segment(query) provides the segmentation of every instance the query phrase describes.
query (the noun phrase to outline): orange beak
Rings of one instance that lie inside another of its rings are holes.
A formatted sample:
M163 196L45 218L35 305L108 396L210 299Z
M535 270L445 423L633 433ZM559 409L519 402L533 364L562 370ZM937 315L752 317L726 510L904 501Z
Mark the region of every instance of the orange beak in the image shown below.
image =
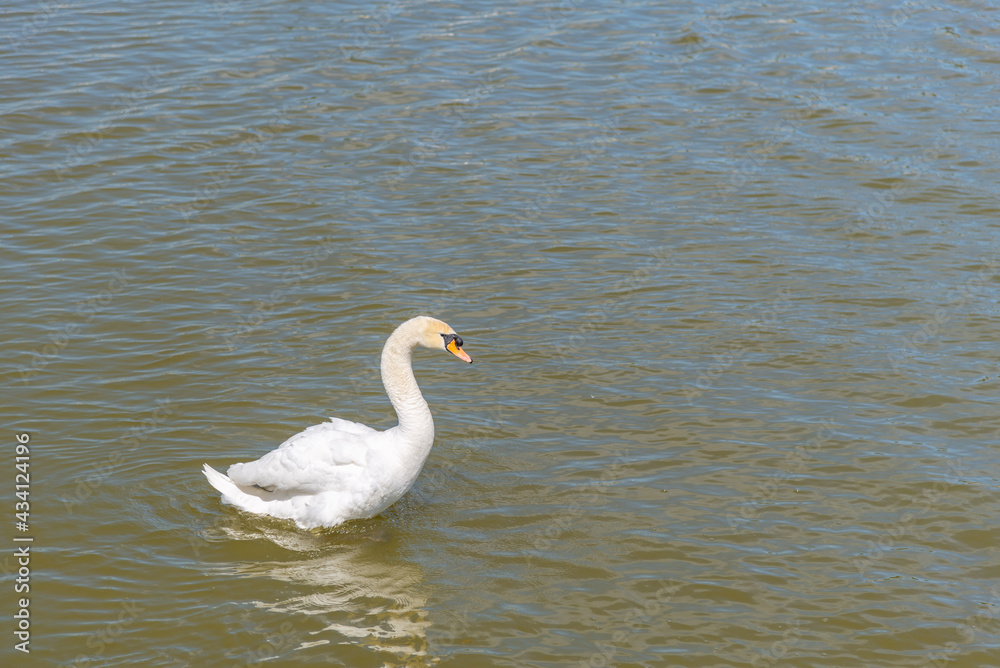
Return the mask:
M473 360L461 347L457 345L456 341L453 339L446 344L446 349L461 360L471 364Z

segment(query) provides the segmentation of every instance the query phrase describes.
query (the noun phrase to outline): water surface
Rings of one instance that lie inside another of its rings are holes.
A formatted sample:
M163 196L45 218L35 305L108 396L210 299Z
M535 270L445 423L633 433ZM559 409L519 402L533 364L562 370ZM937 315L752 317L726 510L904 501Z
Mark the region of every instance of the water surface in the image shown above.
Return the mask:
M32 557L30 657L13 649L15 542L6 551L4 665L47 666L692 666L996 666L1000 657L997 434L998 154L996 11L986 3L649 3L247 2L126 4L35 4L5 10L0 65L4 230L2 252L8 508L14 507L15 435L30 434L31 516ZM376 369L381 344L397 323L419 313L442 317L464 337L475 366L424 350L415 371L436 418L436 445L413 491L382 516L314 534L226 508L198 470L259 457L292 434L331 415L385 428L395 421Z

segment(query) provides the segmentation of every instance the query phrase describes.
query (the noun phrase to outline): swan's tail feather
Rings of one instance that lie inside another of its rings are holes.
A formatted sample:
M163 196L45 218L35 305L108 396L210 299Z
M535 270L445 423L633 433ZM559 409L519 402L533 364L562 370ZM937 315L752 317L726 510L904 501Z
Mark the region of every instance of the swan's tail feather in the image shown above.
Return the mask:
M239 492L237 487L227 475L221 473L205 463L202 470L208 481L212 486L224 496L230 495L234 492Z
M206 463L203 467L202 471L211 485L221 493L223 502L253 513L266 513L264 501L258 497L248 494L241 489L226 475L214 469Z

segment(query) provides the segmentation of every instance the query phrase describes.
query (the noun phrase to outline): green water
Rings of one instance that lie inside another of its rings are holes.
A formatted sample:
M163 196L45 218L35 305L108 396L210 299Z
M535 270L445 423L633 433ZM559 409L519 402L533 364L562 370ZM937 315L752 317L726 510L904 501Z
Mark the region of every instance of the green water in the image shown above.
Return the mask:
M836 666L1000 666L998 427L998 33L995 8L985 3L649 3L247 2L126 4L99 1L76 4L29 4L4 10L0 41L4 415L6 535L1 662L18 666ZM256 459L299 430L334 416L388 428L395 420L376 370L382 342L398 323L418 313L443 318L463 336L474 366L421 350L413 366L436 419L436 444L414 489L384 515L315 534L223 507L199 469ZM17 529L17 464L30 471L27 529ZM25 592L18 592L18 549L29 549ZM18 614L27 615L28 653L17 650ZM20 434L28 434L26 460L16 460Z

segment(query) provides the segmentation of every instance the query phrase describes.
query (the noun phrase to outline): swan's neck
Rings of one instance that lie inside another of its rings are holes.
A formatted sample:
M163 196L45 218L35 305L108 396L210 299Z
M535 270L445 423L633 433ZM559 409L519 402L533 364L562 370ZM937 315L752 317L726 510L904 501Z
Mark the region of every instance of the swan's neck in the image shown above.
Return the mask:
M411 362L413 349L417 339L401 327L388 339L382 352L381 361L381 375L384 387L398 417L398 429L407 441L429 449L433 441L434 431L432 416L414 377Z

